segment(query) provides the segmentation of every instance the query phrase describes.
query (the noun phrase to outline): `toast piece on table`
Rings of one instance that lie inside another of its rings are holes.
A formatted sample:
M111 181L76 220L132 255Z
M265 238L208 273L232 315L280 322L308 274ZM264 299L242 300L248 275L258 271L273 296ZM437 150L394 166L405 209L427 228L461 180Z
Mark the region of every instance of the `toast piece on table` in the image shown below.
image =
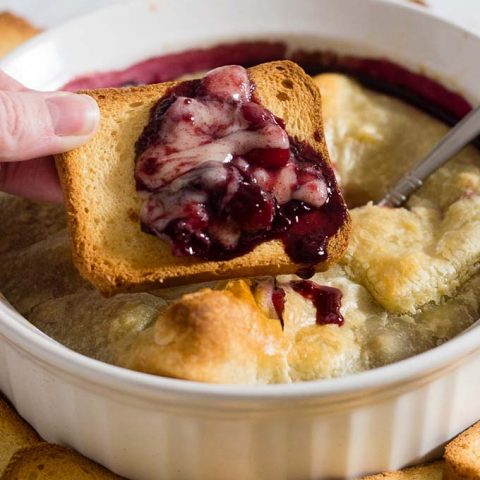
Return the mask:
M446 446L444 457L446 461L445 470L445 478L448 480L476 480L480 479L480 421L458 436Z
M32 37L40 32L40 30L32 25L26 20L7 11L0 13L0 57L4 56Z
M34 445L42 441L35 431L23 420L0 394L0 476L8 464L12 456L20 449Z
M360 480L379 480L383 479L396 480L443 480L444 462L442 461L438 461L430 464L407 468L403 470L390 472L386 472L375 475L364 477Z
M134 145L149 119L150 110L174 83L169 83L124 89L106 89L87 92L95 98L100 106L102 117L100 128L93 140L78 149L58 156L57 164L66 198L67 218L71 238L74 262L83 276L105 293L110 294L121 291L139 290L162 284L166 286L241 276L294 273L298 268L284 251L282 241L274 240L261 244L252 252L228 261L217 262L174 256L169 244L151 235L141 232L138 217L142 201L136 191L134 177ZM248 70L256 88L256 93L263 105L286 122L286 129L289 135L301 141L306 141L328 162L329 158L322 132L321 100L317 87L300 67L289 61L267 63ZM323 271L340 258L346 248L350 227L348 218L341 229L327 243L328 260L316 267Z
M1 479L4 480L21 480L25 479L34 480L93 480L117 480L122 478L107 470L103 467L77 453L73 450L69 448L52 444L44 443L39 445L22 449L15 454L6 469Z

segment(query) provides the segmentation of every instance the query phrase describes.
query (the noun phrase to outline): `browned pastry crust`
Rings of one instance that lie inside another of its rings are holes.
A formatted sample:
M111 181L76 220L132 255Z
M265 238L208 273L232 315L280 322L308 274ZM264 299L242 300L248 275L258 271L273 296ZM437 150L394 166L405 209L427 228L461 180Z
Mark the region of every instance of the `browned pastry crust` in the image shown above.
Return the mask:
M40 30L32 25L26 20L9 12L0 12L0 57L4 56L32 37L40 32Z
M65 195L68 225L71 238L74 261L80 272L100 290L108 294L124 291L144 290L156 285L176 285L222 278L295 272L298 268L284 251L282 243L276 240L263 243L250 253L228 261L218 262L173 256L170 245L163 241L140 231L138 217L141 201L135 189L133 172L135 143L147 121L151 108L173 83L125 89L109 89L87 92L97 100L103 115L99 131L91 141L79 149L57 156L57 164ZM321 101L318 89L301 68L291 62L274 62L251 68L249 72L256 86L256 92L261 102L275 114L285 120L288 133L301 141L306 141L328 161L328 154L324 140L315 140L314 133L322 130ZM346 248L350 230L350 222L348 218L340 231L327 244L328 260L316 267L323 271L339 259Z
M130 368L150 373L199 381L222 383L270 383L282 380L284 361L287 349L280 322L265 315L258 307L247 282L243 281L232 281L225 289L219 290L204 289L192 294L185 295L160 314L153 326L141 334L123 361L119 358L119 362Z
M389 209L370 204L351 209L352 231L347 252L342 260L351 278L366 286L375 299L388 311L413 314L428 304L439 304L465 290L460 287L479 271L480 263L480 246L476 240L480 234L480 171L477 151L469 146L429 177L423 186L409 200L405 208ZM314 81L323 93L324 127L330 154L338 170L345 197L350 206L381 198L389 186L420 158L424 157L447 131L447 127L411 106L394 98L369 91L347 77L337 74L315 76Z
M289 383L295 381L336 376L342 371L356 369L360 363L361 352L350 329L343 329L335 325L315 325L315 319L301 297L285 285L286 301L283 326L275 314L264 308L269 293L261 288L258 283L248 280L233 280L218 289L206 288L182 296L167 307L158 310L149 327L128 343L128 347L114 350L113 363L129 368L159 375L213 383L246 384Z

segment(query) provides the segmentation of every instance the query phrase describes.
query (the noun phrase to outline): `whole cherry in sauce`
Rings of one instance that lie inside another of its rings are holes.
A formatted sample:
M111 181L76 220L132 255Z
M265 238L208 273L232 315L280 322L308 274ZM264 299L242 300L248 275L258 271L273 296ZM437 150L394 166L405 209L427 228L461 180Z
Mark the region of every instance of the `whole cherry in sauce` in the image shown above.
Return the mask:
M327 259L326 243L329 238L337 233L346 220L346 208L338 189L332 169L316 150L289 136L285 129L285 122L260 104L255 95L255 87L244 68L239 66L225 66L211 71L203 79L184 82L169 90L152 110L150 120L137 142L135 174L137 189L144 200L140 215L143 230L170 242L176 256L195 256L209 260L227 260L249 252L261 243L273 239L282 239L287 253L296 264L313 265Z

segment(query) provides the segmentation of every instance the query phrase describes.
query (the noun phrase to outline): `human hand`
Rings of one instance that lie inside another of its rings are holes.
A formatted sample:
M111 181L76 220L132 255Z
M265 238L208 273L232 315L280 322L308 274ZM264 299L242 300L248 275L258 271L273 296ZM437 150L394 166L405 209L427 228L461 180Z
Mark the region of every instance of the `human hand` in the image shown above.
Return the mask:
M96 131L99 121L99 111L96 103L90 96L63 92L39 92L30 90L0 70L0 190L38 200L61 202L63 197L53 159L51 155L64 152L77 147L86 142Z

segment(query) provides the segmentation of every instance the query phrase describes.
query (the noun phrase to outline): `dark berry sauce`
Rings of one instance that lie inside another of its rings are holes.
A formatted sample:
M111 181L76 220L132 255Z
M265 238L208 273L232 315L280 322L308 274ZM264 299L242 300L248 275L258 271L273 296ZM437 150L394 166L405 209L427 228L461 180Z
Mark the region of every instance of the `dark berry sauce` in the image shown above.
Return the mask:
M313 266L306 266L302 268L301 268L296 271L296 275L303 279L308 279L312 277L315 273L315 270Z
M242 67L231 66L213 70L201 80L184 82L167 93L152 110L150 121L136 144L136 180L138 192L146 199L140 215L143 230L170 241L175 256L194 256L210 260L227 260L249 252L261 243L273 239L282 239L287 253L295 263L312 266L327 259L326 242L347 222L347 210L338 188L332 169L313 148L288 136L284 122L262 106L255 97L253 85Z
M193 49L186 51L159 56L142 61L122 70L98 73L77 78L68 83L64 88L68 90L89 89L111 87L140 85L158 83L174 80L183 75L196 72L208 70L221 66L232 64L236 64L248 67L275 60L285 59L287 48L284 42L252 41L223 44L208 48Z
M296 50L289 58L303 67L308 74L313 75L328 72L342 73L354 77L367 87L399 98L425 111L435 117L449 124L454 124L468 113L472 107L461 95L448 89L436 81L422 74L413 72L404 67L384 58L366 58L347 55L340 55L330 51L316 51Z
M174 80L180 76L233 63L247 67L274 60L289 59L299 64L310 75L328 72L338 72L352 76L368 87L399 98L423 110L450 125L455 124L471 110L471 105L459 94L444 87L438 82L422 74L416 73L387 59L360 57L348 55L340 55L334 52L320 49L306 50L294 50L289 53L285 42L245 41L246 42L229 43L203 49L194 49L160 56L137 63L123 70L97 73L74 79L62 88L66 90L71 90L140 85Z
M285 298L286 294L284 289L279 287L275 287L272 293L271 297L274 308L283 328L284 324L283 319L283 315L285 307Z
M312 302L316 309L316 323L320 325L329 324L335 324L341 327L344 323L344 319L340 311L342 296L342 292L337 288L319 285L309 280L292 281L291 284L292 289L304 297Z

